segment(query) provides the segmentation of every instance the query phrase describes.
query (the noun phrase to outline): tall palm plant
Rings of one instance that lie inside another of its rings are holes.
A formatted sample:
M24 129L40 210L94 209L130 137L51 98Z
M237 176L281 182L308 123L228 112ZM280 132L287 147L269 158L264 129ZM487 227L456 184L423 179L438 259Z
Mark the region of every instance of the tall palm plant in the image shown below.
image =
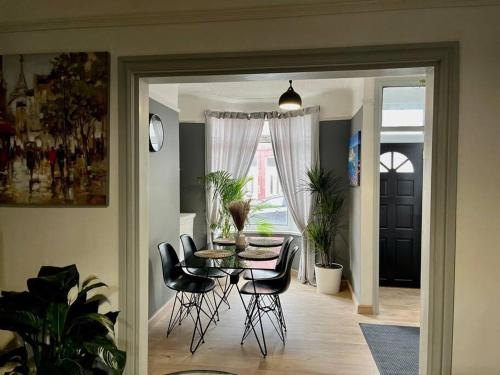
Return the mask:
M319 255L321 266L325 267L329 267L333 266L335 260L334 253L334 246L336 238L341 233L340 229L344 226L343 217L343 209L345 201L345 183L341 177L333 175L330 171L326 171L318 166L314 166L306 171L307 182L306 185L306 190L312 194L313 200L313 211L312 218L307 228L307 232L309 236L315 244L315 249Z

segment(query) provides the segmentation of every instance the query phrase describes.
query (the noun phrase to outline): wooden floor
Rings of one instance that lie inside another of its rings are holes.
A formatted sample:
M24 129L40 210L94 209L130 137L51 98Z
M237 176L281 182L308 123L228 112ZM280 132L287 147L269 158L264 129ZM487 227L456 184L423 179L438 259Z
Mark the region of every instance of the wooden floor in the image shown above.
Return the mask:
M283 346L271 326L267 326L266 333L269 354L267 358L262 358L255 338L249 337L242 346L240 341L243 328L244 312L237 293L231 295L231 309L223 308L218 325L209 329L205 341L194 355L190 354L189 347L193 326L192 322L187 321L175 329L167 340L166 335L166 326L169 318L167 310L150 329L149 342L149 374L162 375L181 370L206 369L225 371L239 375L254 374L275 374L280 375L297 374L379 374L359 326L360 322L384 324L419 325L419 295L418 290L391 288L380 288L380 306L381 314L377 316L362 316L355 313L353 303L349 291L345 290L335 296L319 295L314 287L300 284L293 280L289 291L281 297L288 328L286 347Z

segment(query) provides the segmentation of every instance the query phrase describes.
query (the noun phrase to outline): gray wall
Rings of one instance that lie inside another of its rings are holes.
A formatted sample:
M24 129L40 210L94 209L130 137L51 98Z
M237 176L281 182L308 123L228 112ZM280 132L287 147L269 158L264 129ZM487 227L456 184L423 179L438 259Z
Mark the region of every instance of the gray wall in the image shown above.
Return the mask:
M204 187L198 178L205 175L205 124L201 123L181 123L179 133L180 155L180 186L181 190L180 197L180 208L182 213L196 213L193 230L195 243L198 248L205 248L207 243L206 216L206 200Z
M325 170L330 171L335 175L342 177L346 186L348 185L348 142L351 130L351 120L337 120L333 121L322 121L320 124L320 161L321 165ZM349 248L348 244L349 238L348 232L349 198L346 193L346 200L344 212L345 227L337 238L335 245L335 261L344 266L343 277L349 279L350 277L350 263Z
M181 212L195 212L194 235L196 244L199 248L206 246L205 202L205 195L203 187L198 181L198 177L203 176L205 169L205 143L204 124L198 123L181 123L179 132L180 154L180 183L181 187L180 200L180 206ZM347 178L348 141L350 134L351 120L337 120L320 122L320 155L321 165L326 169L332 171L336 174ZM349 250L347 242L339 239L336 245L336 253L338 261L345 266L344 277L350 277L349 264ZM300 245L300 237L294 236L295 244ZM294 268L298 267L298 256L294 262ZM349 239L346 234L345 239Z
M351 275L350 279L351 285L356 296L359 301L359 290L360 274L361 270L360 266L361 250L361 233L360 229L361 223L361 190L359 186L349 188L349 196L350 200L349 209L349 239L350 267ZM353 118L351 124L351 135L362 129L363 121L363 108L360 109ZM363 152L362 148L363 140L363 134L361 134L361 153ZM361 169L361 179L363 172Z
M157 246L160 242L167 241L171 243L178 252L180 222L179 215L180 211L179 190L180 183L179 178L179 118L177 112L151 99L149 100L150 112L159 115L163 123L165 134L165 139L162 149L158 152L150 154L150 215L149 222L150 226L149 241L149 318L172 297L173 293L164 285L161 264Z

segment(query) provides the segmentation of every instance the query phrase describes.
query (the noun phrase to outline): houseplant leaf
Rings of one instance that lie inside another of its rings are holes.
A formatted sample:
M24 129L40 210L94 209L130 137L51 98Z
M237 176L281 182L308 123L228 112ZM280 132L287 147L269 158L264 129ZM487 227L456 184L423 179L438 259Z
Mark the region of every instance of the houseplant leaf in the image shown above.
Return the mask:
M69 308L68 304L56 303L52 303L47 310L47 314L46 318L48 325L49 330L54 337L59 341L61 340L61 337L64 331L66 320L67 315Z
M117 348L115 342L105 337L99 337L101 338L96 338L91 342L87 342L83 344L83 345L87 351L101 358L104 364L115 371L115 373L121 373L125 365L126 359L125 353Z

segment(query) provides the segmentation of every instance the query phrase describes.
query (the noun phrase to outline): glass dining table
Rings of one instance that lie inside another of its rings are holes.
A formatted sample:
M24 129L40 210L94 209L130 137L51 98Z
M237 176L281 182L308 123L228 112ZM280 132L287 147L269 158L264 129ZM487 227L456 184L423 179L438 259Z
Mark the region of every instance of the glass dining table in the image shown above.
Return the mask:
M245 329L244 336L251 330L255 337L263 356L267 356L267 350L262 322L259 316L257 328L252 319L252 313L245 302L238 286L241 272L248 271L246 275L253 279L254 271L261 270L271 270L275 268L280 252L280 247L257 247L249 246L244 250L238 250L235 246L229 245L218 245L217 248L196 251L194 256L185 259L179 262L175 267L180 267L189 273L195 270L197 275L204 274L198 270L202 270L206 272L205 277L210 277L214 270L227 275L225 286L221 285L222 293L204 328L200 319L195 322L195 331L199 332L199 337L196 348L204 341L205 333L212 324L216 324L216 319L221 304L225 303L229 305L228 298L235 286L237 290L246 315L245 320ZM255 284L253 284L254 290L257 295Z

